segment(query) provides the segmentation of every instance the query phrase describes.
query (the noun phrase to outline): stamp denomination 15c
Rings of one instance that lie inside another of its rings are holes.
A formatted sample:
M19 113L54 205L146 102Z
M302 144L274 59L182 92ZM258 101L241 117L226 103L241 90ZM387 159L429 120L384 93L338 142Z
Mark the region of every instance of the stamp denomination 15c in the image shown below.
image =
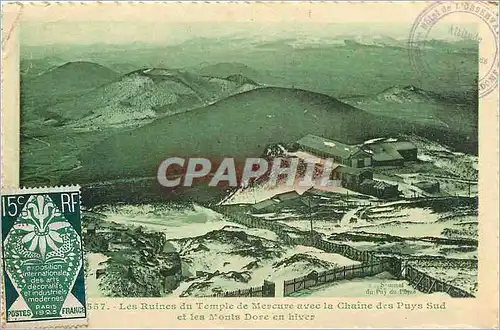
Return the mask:
M2 193L1 202L3 275L2 280L5 288L3 296L6 323L74 319L86 319L85 291L83 261L83 250L81 236L80 203L79 187L67 187L65 188L23 189Z

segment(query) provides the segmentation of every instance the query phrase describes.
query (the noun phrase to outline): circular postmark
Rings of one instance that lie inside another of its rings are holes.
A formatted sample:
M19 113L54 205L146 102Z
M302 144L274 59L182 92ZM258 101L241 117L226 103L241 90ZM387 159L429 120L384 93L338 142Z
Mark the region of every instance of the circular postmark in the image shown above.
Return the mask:
M477 84L479 98L495 90L498 84L498 17L496 5L481 1L438 1L426 7L415 20L411 30L408 45L410 62L416 72L423 78L429 78L436 83L446 84L450 86L469 87ZM488 46L481 47L484 43Z

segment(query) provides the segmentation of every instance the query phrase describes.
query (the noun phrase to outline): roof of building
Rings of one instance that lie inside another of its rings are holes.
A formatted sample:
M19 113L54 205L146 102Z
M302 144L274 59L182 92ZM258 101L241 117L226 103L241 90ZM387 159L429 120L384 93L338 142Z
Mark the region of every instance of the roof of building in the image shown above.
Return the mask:
M387 161L402 160L405 158L398 152L405 150L415 150L418 148L412 142L406 141L395 141L384 140L380 141L374 141L370 143L364 145L363 147L371 151L374 161L382 162Z
M324 153L329 155L336 156L343 158L347 158L361 151L365 152L357 146L348 145L321 137L310 134L301 138L296 142L301 146L305 146L317 151Z
M407 141L400 141L392 143L397 150L416 150L417 148L417 147L414 143Z
M374 161L383 162L381 161L386 161L403 160L404 158L398 151L395 147L393 143L374 143L365 146L373 152L372 156Z
M394 138L373 138L375 139L368 140L363 143L364 146L373 146L383 144L390 144L398 150L410 150L417 149L417 146L413 143L409 141L399 141L398 139Z
M394 188L398 186L382 181L376 180L366 179L360 184L363 186L371 186L377 189Z
M262 201L252 205L252 208L257 210L261 210L266 208L270 206L272 206L278 203L276 201L269 199L266 200Z
M336 194L333 193L333 192L325 190L323 190L313 187L311 187L303 193L303 196L314 196L314 195L318 196L331 197Z
M273 199L278 199L279 201L283 201L298 198L300 195L295 191L288 191L290 192L281 193L274 196L273 195Z

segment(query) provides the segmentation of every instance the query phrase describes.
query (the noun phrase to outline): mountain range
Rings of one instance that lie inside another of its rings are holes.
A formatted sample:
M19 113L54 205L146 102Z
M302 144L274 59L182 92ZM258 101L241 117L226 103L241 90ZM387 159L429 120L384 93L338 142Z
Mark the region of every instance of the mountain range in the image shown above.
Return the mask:
M84 85L94 89L48 106L39 110L40 114L48 118L56 119L59 125L64 124L71 127L88 130L101 129L107 127L137 126L163 116L207 105L227 96L260 87L250 79L237 74L222 78L196 75L188 72L177 70L153 68L137 70L122 76L111 79L99 79L103 77L111 78L111 70L95 65L89 75L95 75L94 79L89 79ZM54 76L61 76L68 73L69 67L73 66L75 76L80 72L80 63L76 69L74 64L68 64L55 70L57 75L50 71L38 77L37 82L44 82L49 85L53 84ZM57 81L59 85L66 81L80 80L73 77L64 77ZM74 86L69 85L66 91L75 93L78 89ZM56 86L52 86L57 90L63 90Z
M353 145L375 137L415 134L452 147L464 152L477 152L477 119L475 127L473 105L457 103L439 94L410 85L390 87L378 93L342 99L303 89L266 86L241 73L258 74L259 72L244 64L226 63L199 66L207 76L181 69L145 68L121 75L98 64L77 62L54 68L27 81L24 87L25 94L36 95L30 88L52 83L66 87L48 86L44 97L53 103L40 103L37 108L25 105L29 98L23 97L23 134L30 137L54 136L46 142L52 147L46 149L30 140L31 150L23 144L23 153L33 159L53 159L55 165L49 171L63 182L78 182L82 184L115 180L155 177L158 165L167 157L199 157L220 159L227 156L233 157L240 161L247 157L259 157L268 145L293 142L308 134L314 134ZM42 163L23 172L35 177L42 175L45 167ZM92 78L85 82L76 82L85 75L79 71L89 67ZM67 155L67 139L73 141L71 155ZM51 129L58 129L57 136L64 135L68 138L56 138ZM54 91L68 93L53 95ZM218 69L221 77L215 77Z
M108 179L143 177L155 177L158 165L165 159L171 157L203 157L217 160L229 156L235 158L237 163L247 157L259 157L268 144L294 142L304 136L311 133L350 144L358 143L373 137L403 134L416 134L445 142L452 143L456 137L463 142L455 133L443 128L432 128L407 121L383 116L377 116L349 105L329 96L302 90L271 87L265 87L234 95L210 105L184 113L165 117L131 131L118 133L84 151L80 156L81 168L70 175L80 182L96 182Z
M201 75L224 77L234 74L241 74L264 85L301 88L341 98L361 94L372 94L395 85L413 85L445 95L455 93L459 94L472 85L477 74L478 46L472 41L462 41L428 40L419 45L426 62L432 65L432 74L424 77L409 62L407 35L397 38L382 35L362 35L329 33L308 34L304 31L299 34L279 34L271 36L254 35L245 37L237 34L220 38L193 38L177 44L155 44L135 43L115 45L104 44L82 45L55 44L48 47L24 47L21 60L22 68L30 67L29 72L39 72L67 61L83 60L98 63L122 74L145 68L175 68ZM54 62L55 58L61 59L59 63Z

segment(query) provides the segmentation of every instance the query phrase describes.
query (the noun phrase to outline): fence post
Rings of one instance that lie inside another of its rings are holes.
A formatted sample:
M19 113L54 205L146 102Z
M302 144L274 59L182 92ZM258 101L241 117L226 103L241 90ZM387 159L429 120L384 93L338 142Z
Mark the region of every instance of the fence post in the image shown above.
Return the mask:
M275 284L276 283L265 280L264 281L262 289L262 296L265 297L275 297Z

